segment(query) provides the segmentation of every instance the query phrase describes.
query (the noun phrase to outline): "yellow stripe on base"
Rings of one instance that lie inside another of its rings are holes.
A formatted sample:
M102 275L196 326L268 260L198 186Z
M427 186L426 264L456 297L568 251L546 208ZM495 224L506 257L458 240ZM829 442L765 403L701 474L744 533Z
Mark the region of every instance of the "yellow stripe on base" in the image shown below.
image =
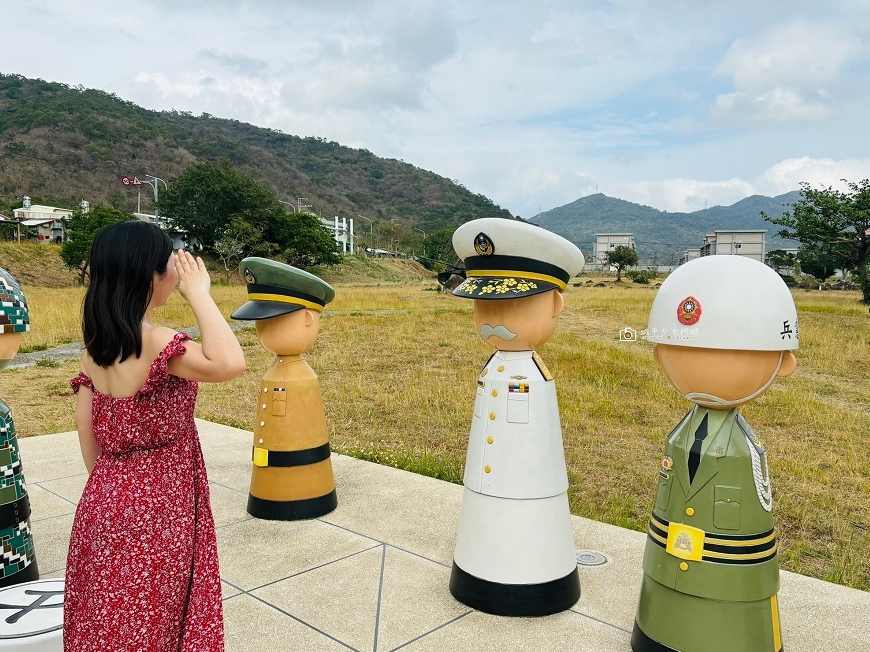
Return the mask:
M270 301L288 303L302 306L319 312L323 312L324 306L299 298L283 295L263 293L250 293L248 296L248 300Z
M470 270L466 273L468 277L480 277L484 276L495 277L517 277L545 281L552 283L558 286L561 291L566 290L567 284L559 279L549 275L529 272L525 272L501 270Z
M723 546L741 547L759 545L768 543L776 537L776 533L775 532L766 537L757 539L733 541L731 540L717 539L715 535L707 534L704 540L708 543Z
M771 598L771 605L774 640L774 652L779 652L782 648L780 625L778 611L778 603L776 593Z

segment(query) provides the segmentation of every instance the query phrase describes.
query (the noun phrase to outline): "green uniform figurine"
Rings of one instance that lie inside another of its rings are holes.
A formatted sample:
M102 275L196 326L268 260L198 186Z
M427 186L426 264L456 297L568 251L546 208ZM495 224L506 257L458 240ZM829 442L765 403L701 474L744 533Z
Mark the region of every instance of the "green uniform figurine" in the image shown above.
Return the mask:
M658 489L650 521L643 563L644 575L632 641L633 652L779 652L782 648L777 599L779 575L770 478L764 446L736 408L762 395L778 377L789 375L796 365L792 351L798 347L797 314L790 291L774 271L754 260L738 256L708 256L685 264L669 276L658 292L651 311L646 337L657 344L653 353L673 387L696 405L669 435L658 475Z
M10 408L0 399L0 548L0 587L39 579L39 573L35 557L32 533L30 526L30 507L14 425ZM8 272L0 267L0 370L7 366L18 350L22 334L30 330L29 315L25 298L21 288Z

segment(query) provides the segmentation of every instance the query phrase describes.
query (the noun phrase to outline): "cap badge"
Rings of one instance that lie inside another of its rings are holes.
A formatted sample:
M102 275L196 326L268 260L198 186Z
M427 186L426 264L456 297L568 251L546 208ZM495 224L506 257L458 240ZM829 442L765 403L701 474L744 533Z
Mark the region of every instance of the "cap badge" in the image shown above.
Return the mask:
M684 325L693 325L697 323L701 317L702 311L700 302L692 296L689 296L680 303L677 312L677 316L680 323Z
M481 232L474 238L474 248L478 255L483 256L491 256L494 252L494 243L487 235Z
M673 461L671 457L667 456L665 456L662 461L662 468L666 471L668 471L673 468Z
M247 284L256 284L256 278L254 274L251 269L246 267L244 271L244 277Z

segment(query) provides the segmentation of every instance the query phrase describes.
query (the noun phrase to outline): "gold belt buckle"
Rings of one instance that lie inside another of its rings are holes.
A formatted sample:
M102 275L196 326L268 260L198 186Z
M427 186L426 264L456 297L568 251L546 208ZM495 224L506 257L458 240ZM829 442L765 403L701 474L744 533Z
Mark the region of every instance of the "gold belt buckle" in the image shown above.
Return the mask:
M262 467L268 466L268 449L254 447L253 452L253 461L254 465Z
M681 559L696 561L702 560L705 533L703 530L686 525L670 522L668 530L668 535L666 547L666 552Z

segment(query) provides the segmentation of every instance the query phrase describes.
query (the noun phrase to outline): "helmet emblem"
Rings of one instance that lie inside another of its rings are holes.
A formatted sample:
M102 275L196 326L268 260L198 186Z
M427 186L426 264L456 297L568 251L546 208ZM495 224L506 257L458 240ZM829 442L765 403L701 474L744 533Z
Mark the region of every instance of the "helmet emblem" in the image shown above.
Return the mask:
M481 232L474 238L474 247L476 252L481 256L491 256L494 252L494 243L487 235Z
M251 284L256 284L256 278L254 274L251 269L246 267L244 271L244 276L246 283Z
M680 323L687 326L696 324L699 320L702 313L701 304L696 298L689 296L680 303L677 312L677 316Z

